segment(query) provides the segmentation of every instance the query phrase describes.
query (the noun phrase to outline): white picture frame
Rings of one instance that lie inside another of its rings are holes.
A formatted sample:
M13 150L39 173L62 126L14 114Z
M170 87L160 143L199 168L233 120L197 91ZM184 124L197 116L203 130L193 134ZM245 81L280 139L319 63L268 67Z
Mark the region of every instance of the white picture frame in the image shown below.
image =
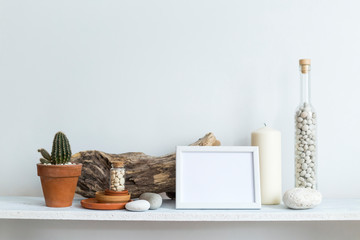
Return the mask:
M259 164L259 156L258 147L254 146L178 146L176 152L176 209L261 209L260 181Z

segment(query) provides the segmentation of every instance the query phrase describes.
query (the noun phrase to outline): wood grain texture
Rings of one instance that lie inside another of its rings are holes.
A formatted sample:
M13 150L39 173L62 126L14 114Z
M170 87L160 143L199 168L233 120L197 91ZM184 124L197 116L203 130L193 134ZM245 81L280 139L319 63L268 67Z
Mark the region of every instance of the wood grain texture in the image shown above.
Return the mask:
M106 190L109 186L110 170L112 163L122 161L125 163L126 171L126 188L131 193L132 197L136 197L145 192L149 192L160 193L164 192L173 193L168 195L174 195L175 189L175 164L176 154L174 153L158 157L150 156L140 152L133 152L118 154L110 154L99 151L94 150L90 151L85 151L77 153L72 156L72 162L83 164L82 173L79 179L76 192L82 196L90 198L94 197L96 192ZM213 133L208 133L202 138L190 145L193 146L219 146L220 142L216 138Z

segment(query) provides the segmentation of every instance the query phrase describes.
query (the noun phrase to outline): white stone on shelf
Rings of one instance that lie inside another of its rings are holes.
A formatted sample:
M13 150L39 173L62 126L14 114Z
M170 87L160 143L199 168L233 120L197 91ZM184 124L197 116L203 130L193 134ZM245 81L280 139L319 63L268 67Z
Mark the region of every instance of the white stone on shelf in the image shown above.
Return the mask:
M132 211L140 212L149 210L150 206L150 203L148 201L144 200L135 200L137 201L133 201L126 204L125 207L127 210Z
M287 191L285 193L283 197L283 201L286 206L293 209L307 209L312 208L316 206L321 203L322 199L322 194L314 189L310 189L311 186L312 188L312 184L308 182L308 183L305 184L310 188L294 188Z
M153 193L144 193L140 195L139 199L148 201L150 204L150 209L153 210L160 208L162 204L162 198L159 194Z

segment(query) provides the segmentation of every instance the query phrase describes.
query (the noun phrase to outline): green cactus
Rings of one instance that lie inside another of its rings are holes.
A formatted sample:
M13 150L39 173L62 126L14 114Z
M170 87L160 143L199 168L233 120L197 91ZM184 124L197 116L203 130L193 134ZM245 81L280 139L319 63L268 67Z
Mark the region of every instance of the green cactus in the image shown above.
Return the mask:
M53 142L52 150L51 155L44 149L42 148L37 150L42 154L42 158L40 158L40 162L43 164L51 164L55 165L60 164L64 164L70 162L71 156L71 151L69 142L65 134L61 132L57 132L55 136Z
M48 164L52 162L44 158L40 158L40 162L43 164Z
M50 155L45 149L41 148L42 149L38 149L38 152L40 152L44 159L50 161L51 163L51 156Z
M52 164L62 164L70 162L71 156L71 151L69 142L65 134L61 132L59 132L55 135L53 143L51 156Z

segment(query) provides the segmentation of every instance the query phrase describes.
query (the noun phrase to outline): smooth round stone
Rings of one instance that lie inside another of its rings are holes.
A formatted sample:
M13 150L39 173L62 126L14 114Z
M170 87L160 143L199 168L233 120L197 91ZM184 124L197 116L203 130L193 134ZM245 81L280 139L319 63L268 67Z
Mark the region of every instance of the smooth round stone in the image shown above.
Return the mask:
M130 211L138 211L136 212L144 211L148 210L150 207L150 203L148 201L144 200L138 200L136 201L130 202L125 205L125 208Z
M322 197L321 193L316 190L308 188L294 188L285 192L283 199L284 204L289 208L296 209L307 209L312 208L316 206L321 203ZM311 184L306 184L309 186Z
M150 209L153 210L158 209L162 204L162 198L159 194L153 193L144 193L140 195L139 199L145 200L149 202L150 204Z
M307 117L308 115L309 114L305 111L301 113L301 116L303 119Z
M304 170L308 168L308 165L305 163L302 164L302 169Z

